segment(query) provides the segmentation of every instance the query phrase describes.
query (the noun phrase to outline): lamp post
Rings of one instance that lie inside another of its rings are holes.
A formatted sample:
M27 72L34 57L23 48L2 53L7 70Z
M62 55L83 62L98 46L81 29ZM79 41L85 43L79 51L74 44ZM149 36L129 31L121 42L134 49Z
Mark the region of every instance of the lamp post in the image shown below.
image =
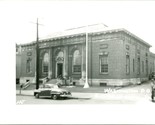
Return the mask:
M83 88L89 88L88 77L88 33L87 29L88 31L88 26L86 26L86 73L85 84Z

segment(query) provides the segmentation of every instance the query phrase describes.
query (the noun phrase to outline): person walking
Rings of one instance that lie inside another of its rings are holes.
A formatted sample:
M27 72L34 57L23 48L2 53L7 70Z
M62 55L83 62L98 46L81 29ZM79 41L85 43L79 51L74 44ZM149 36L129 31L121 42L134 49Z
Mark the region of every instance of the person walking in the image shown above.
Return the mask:
M153 77L151 80L151 97L152 101L154 101L155 91L155 81Z

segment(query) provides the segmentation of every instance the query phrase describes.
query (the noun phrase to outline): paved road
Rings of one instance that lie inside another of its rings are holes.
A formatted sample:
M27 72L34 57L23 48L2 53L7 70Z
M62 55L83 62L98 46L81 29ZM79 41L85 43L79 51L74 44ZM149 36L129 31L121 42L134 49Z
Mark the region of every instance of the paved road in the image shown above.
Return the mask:
M105 90L109 93L72 93L72 98L68 98L64 100L62 99L57 100L53 100L49 98L44 98L36 99L36 98L32 96L18 95L16 97L16 104L140 104L140 105L144 104L153 105L154 107L155 103L152 102L150 96L150 84L141 84L143 85L130 86L117 90L109 89Z

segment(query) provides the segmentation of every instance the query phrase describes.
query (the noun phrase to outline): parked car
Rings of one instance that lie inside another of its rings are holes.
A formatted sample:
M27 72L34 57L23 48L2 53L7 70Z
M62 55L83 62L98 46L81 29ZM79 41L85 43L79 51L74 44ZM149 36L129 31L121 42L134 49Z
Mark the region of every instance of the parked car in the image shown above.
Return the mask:
M70 97L71 96L71 92L67 90L59 88L58 85L54 84L45 84L44 86L38 89L34 90L34 95L36 98L43 97L50 97L55 100L59 98L66 97Z

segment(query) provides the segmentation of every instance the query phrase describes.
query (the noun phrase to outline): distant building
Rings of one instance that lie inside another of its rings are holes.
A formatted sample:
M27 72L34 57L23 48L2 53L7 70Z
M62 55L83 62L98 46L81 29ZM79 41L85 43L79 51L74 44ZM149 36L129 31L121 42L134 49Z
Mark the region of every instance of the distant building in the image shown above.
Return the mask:
M86 30L88 33L88 74L89 84L93 86L99 86L108 85L117 86L121 86L129 84L135 84L139 83L148 79L149 74L154 68L155 63L154 62L155 58L152 53L149 52L150 45L143 40L138 37L130 32L124 29L110 29L104 25L92 25L87 27L81 27L67 30L63 32L56 33L43 39L39 39L39 67L39 77L42 78L48 77L50 79L55 79L60 76L62 76L68 79L72 78L76 85L85 85L80 79L85 79L86 69ZM32 81L30 82L35 84L35 77L36 71L35 67L36 63L36 42L31 42L31 43L19 45L21 48L21 59L20 82Z
M155 72L155 54L150 52L150 73Z
M21 46L16 45L16 83L19 83L19 81L21 77Z

